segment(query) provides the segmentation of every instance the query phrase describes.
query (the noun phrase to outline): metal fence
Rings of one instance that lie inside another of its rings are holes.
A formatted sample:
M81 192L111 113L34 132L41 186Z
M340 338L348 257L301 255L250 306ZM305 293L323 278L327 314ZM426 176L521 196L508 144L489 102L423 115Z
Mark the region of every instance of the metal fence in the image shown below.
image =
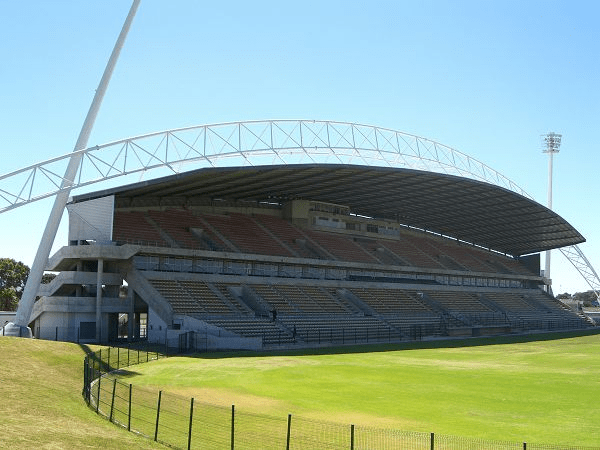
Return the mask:
M189 449L247 449L326 450L331 449L370 450L481 450L600 450L600 447L571 446L485 440L448 435L349 425L314 420L296 416L279 417L238 410L233 406L221 406L166 392L143 387L136 387L125 382L122 376L127 374L126 367L166 357L161 352L128 348L107 348L88 355L84 361L84 378L83 395L90 408L118 426L174 448Z

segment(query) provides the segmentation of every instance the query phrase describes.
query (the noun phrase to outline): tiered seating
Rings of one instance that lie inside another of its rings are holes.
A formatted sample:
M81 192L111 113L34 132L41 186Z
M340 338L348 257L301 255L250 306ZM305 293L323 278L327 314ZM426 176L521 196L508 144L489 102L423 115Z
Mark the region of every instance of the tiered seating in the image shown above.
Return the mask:
M518 330L545 329L585 326L581 318L538 290L486 289L443 290L443 285L422 285L423 290L404 290L401 277L394 284L376 285L375 280L390 281L384 276L361 277L360 265L352 265L349 278L336 277L332 264L310 264L287 261L281 267L290 267L287 276L273 259L260 258L255 271L235 271L236 265L245 267L253 264L246 255L237 259L225 257L223 282L217 282L220 271L202 270L204 252L195 252L193 266L198 273L182 276L185 280L149 280L171 305L176 313L190 315L247 337L261 337L265 344L370 341L443 335L456 327L467 333L470 327L481 330L485 326L500 325ZM424 233L401 231L398 239L301 229L276 216L261 214L250 216L237 213L197 215L186 209L172 209L164 211L130 212L116 211L114 223L114 235L117 240L145 240L159 245L288 257L321 258L368 264L404 265L435 269L443 275L452 276L454 270L499 273L528 273L527 269L514 259ZM310 275L313 270L317 273L327 273L326 279L319 275L288 285L289 278ZM266 312L277 312L270 320L265 318ZM202 229L202 236L192 233L191 229ZM165 258L159 265L164 268L169 261ZM208 266L213 260L213 256L205 258ZM235 274L243 275L245 279L235 280ZM267 285L260 277L270 277Z
M453 259L462 266L472 271L485 272L497 272L494 268L477 258L471 248L468 248L463 245L455 243L445 243L438 240L432 241L432 245L436 246L441 251Z
M227 248L220 238L213 233L211 231L202 220L194 215L190 211L181 209L171 209L164 211L149 210L148 214L160 227L166 233L182 248L200 249L221 251ZM192 228L201 229L206 238L205 240L195 237L191 231Z
M413 266L427 268L433 268L437 269L444 268L442 264L439 263L435 257L433 258L419 248L419 243L420 242L408 235L401 235L399 240L378 240L379 244L400 257L404 260L410 262Z
M242 313L243 309L237 301L232 302L234 307L239 305L239 309L233 309L228 305L214 292L210 288L207 283L201 281L189 280L181 280L181 281L157 279L149 279L152 285L171 305L175 313L180 314L185 314L193 316L217 316L238 315Z
M355 243L350 237L319 231L306 230L305 232L311 239L322 247L330 254L339 260L346 261L370 263L381 263L375 257L368 253L360 246Z
M579 316L568 308L541 291L532 290L526 294L520 293L501 292L485 293L485 297L491 300L505 309L506 313L514 327L521 327L525 329L533 329L537 328L546 329L573 327L585 327L591 325L584 318Z
M496 261L504 266L508 268L511 273L514 273L526 275L540 275L536 273L533 273L525 266L514 259L509 257L505 257L501 255L491 255L491 260Z
M248 216L236 213L231 213L227 216L219 215L204 214L202 218L233 243L241 252L280 256L294 256L286 248L281 245Z
M346 314L353 312L341 303L338 302L330 295L324 290L318 287L312 286L303 286L301 289L306 295L310 296L315 303L318 304L322 311L325 313Z
M380 314L388 315L391 314L419 314L432 312L432 311L405 291L395 289L369 288L357 287L349 290L354 294Z
M155 279L150 281L153 286L171 305L175 313L192 315L205 313L207 311L203 304L192 298L186 290L174 280L169 280Z
M525 301L522 295L520 294L509 292L487 292L483 294L485 298L489 299L502 308L505 312L517 313L537 310L532 305Z
M254 318L238 318L234 319L210 319L206 320L213 325L220 327L245 337L257 337L263 339L263 344L267 345L286 344L293 343L295 339L288 331L282 328L276 323L266 319Z
M221 293L236 309L238 311L242 313L246 313L251 312L247 306L239 302L238 299L231 294L228 288L233 285L226 283L212 283Z
M189 281L185 280L179 282L187 291L191 297L195 299L202 304L207 314L232 314L233 312L207 285L206 283L199 281Z
M114 211L113 226L113 240L122 243L129 243L141 245L168 246L161 236L159 232L146 220L144 212L134 211L130 212L120 211Z
M166 211L160 211L152 210L148 211L149 217L181 247L186 248L200 248L200 244L198 240L194 239L193 235L189 231L189 227L192 222L192 217L189 211L170 209Z
M323 309L308 295L298 287L285 285L281 285L274 288L280 295L286 299L288 303L292 304L294 308L304 313L322 313Z
M354 304L350 303L347 299L342 296L338 294L337 288L324 288L327 294L339 302L345 310L349 311L356 314L360 313L360 309L357 308Z
M282 319L282 323L284 323L288 330L295 330L295 336L297 340L307 343L324 342L342 342L347 343L367 341L390 340L400 339L401 335L399 331L376 318L370 317L342 316L325 316L315 317L297 316L293 317L289 316Z
M347 314L351 312L346 310L342 305L338 303L324 291L316 287L311 287L305 286L301 287L284 285L277 285L274 289L291 304L298 310L307 314L321 314L326 313Z
M459 292L453 291L448 292L442 291L427 291L426 294L449 311L465 313L471 313L494 312L494 311L480 301L476 295L472 293Z
M284 297L275 289L269 285L252 285L251 288L255 292L274 309L276 310L278 315L282 314L296 314L301 312L296 308Z
M299 257L312 258L317 256L304 246L299 244L299 240L306 240L306 236L297 228L287 221L283 219L274 216L262 214L255 214L254 219L278 237L282 242L293 250Z
M400 257L394 253L390 251L381 251L384 247L380 242L374 239L360 238L356 238L354 241L361 247L370 254L383 264L388 265L411 265L405 259Z

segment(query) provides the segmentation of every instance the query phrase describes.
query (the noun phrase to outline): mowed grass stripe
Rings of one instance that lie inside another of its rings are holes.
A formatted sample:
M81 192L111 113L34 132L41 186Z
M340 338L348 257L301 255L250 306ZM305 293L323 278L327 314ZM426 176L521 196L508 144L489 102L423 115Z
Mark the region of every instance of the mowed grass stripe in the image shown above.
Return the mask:
M600 446L600 426L596 418L600 393L600 335L516 343L502 343L474 346L393 350L390 346L365 352L348 348L333 354L282 354L278 355L224 354L193 358L171 358L135 367L136 375L127 380L137 386L150 386L215 404L228 405L235 404L239 410L285 417L290 413L304 417L364 426L387 427L495 440L524 441L550 444ZM472 341L479 343L508 342L504 339Z

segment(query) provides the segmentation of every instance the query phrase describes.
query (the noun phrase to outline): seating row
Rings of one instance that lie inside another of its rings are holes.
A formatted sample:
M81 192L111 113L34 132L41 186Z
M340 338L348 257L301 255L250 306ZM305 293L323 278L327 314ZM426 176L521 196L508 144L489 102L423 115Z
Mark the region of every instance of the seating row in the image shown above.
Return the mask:
M258 214L251 216L237 213L219 214L194 213L188 210L172 208L164 211L150 210L146 212L137 211L129 212L116 210L114 218L114 240L128 242L150 242L163 246L175 246L183 248L197 248L220 251L225 250L279 256L292 256L310 258L324 258L378 264L391 262L426 268L526 274L532 275L522 264L511 258L471 246L436 237L401 231L397 240L359 238L322 231L301 229L278 217L264 214ZM171 238L170 244L163 238L165 234Z

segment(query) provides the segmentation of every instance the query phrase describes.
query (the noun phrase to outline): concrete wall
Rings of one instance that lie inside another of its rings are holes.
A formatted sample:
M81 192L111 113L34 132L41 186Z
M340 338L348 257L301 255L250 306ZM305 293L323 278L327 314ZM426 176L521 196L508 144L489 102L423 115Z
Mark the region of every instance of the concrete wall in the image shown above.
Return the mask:
M167 336L167 325L165 321L161 319L161 318L153 309L149 307L148 310L148 331L147 329L148 341L150 343L164 343Z
M6 322L13 322L15 318L17 312L0 311L0 327L3 327Z
M262 338L248 338L242 337L236 334L207 323L203 321L186 316L175 316L173 322L179 325L181 329L169 329L164 321L149 307L148 316L149 321L148 336L148 342L156 344L164 344L166 340L168 348L179 348L179 335L192 331L205 335L207 340L206 343L208 350L252 350L257 351L262 349Z
M72 312L68 313L62 312L51 311L43 314L36 320L33 329L34 336L39 339L89 343L96 342L95 337L91 339L80 338L80 332L81 322L91 322L95 323L96 319L95 313ZM104 342L108 336L107 321L108 323L107 314L103 314L102 339Z

